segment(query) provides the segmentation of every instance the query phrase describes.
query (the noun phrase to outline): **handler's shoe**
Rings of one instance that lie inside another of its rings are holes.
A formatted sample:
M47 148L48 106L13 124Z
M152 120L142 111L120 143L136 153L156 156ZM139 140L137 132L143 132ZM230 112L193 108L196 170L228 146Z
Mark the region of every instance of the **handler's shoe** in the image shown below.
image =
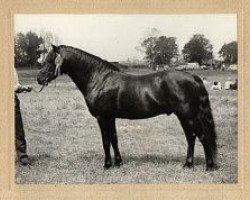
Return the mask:
M28 155L27 155L20 157L20 161L19 159L21 165L26 166L30 166L31 165Z

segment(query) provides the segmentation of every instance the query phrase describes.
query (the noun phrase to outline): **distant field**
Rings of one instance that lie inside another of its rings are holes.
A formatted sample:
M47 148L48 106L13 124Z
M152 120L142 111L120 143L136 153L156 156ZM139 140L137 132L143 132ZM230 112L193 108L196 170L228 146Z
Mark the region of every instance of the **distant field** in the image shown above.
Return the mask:
M169 116L163 115L149 119L141 120L117 120L117 127L120 149L124 164L119 169L115 168L104 170L102 166L104 157L100 131L96 121L89 113L82 95L68 77L62 76L52 83L39 94L33 92L19 95L28 145L28 153L32 160L33 165L30 169L16 165L16 183L23 183L236 183L238 179L238 159L237 142L238 138L237 123L237 91L209 91L218 137L218 157L219 169L212 172L205 172L204 152L200 142L196 139L195 158L195 169L182 169L185 160L187 145L184 133L177 119L174 115ZM238 76L235 72L191 71L201 76L206 76L208 81L212 82L218 79L223 84L229 76L234 79ZM21 84L28 84L39 90L40 86L36 83L37 71L22 70L18 71ZM131 73L140 73L137 68Z

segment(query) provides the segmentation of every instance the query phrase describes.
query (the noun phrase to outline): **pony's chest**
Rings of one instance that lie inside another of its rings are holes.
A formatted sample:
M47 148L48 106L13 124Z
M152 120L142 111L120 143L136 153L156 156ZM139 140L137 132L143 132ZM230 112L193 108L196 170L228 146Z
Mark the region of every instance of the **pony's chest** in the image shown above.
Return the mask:
M113 89L108 89L110 90L94 91L93 91L86 96L85 99L87 105L91 114L96 117L97 116L109 116L114 115L117 109L117 90Z

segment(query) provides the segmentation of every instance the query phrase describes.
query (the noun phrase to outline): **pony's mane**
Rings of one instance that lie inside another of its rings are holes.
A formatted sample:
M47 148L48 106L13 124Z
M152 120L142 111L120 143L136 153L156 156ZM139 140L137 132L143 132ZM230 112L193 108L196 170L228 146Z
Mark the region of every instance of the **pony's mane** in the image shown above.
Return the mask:
M70 52L71 52L82 58L88 62L90 63L94 63L99 65L103 67L111 69L115 71L120 71L120 69L111 63L96 56L82 50L71 46L61 45L60 44L59 48L63 48Z

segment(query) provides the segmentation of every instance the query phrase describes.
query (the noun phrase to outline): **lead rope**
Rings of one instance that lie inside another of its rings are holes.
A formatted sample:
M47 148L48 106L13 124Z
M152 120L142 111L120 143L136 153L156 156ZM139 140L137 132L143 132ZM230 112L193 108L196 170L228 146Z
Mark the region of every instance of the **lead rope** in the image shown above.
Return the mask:
M37 92L35 93L39 93L45 88L46 84L45 84L39 89L41 90L37 91L33 88L32 87L32 91Z
M61 74L61 66L62 65L58 64L57 63L54 75L56 76L60 76ZM55 80L55 89L56 87L56 78Z

